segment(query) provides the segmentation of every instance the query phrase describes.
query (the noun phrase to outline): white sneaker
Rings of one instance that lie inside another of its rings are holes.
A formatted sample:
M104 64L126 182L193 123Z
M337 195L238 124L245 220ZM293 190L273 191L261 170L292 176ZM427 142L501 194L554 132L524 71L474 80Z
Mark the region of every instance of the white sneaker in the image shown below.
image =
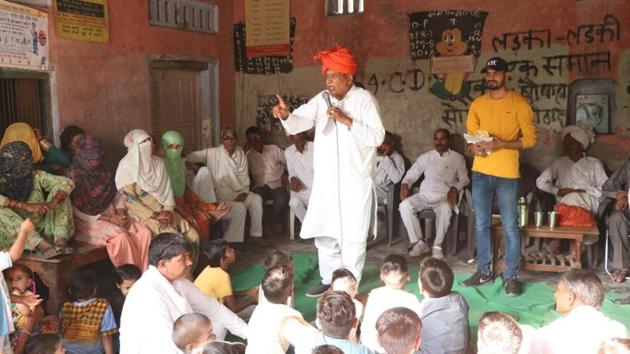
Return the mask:
M434 258L438 259L442 259L444 258L444 254L442 248L438 246L433 246L431 250L432 256Z
M421 256L421 255L429 252L430 250L429 246L424 242L425 241L419 240L413 247L409 252L409 256L416 257Z

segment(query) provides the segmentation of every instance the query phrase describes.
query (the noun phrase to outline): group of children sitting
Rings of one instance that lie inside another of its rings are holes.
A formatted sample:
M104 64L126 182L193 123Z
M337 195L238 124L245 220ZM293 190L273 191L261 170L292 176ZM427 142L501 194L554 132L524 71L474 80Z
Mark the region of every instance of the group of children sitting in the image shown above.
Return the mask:
M467 353L469 348L468 305L461 295L451 290L454 280L453 272L444 261L433 258L426 259L421 263L418 283L425 300L420 301L414 295L403 288L411 279L405 257L395 254L388 256L383 263L380 276L385 286L372 290L367 299L358 294L357 280L351 272L342 268L334 272L330 290L319 299L317 306L317 317L313 324L306 322L300 312L293 308L294 286L293 264L290 256L280 251L274 251L264 262L265 273L260 286L243 292L247 298L239 303L236 299L238 293L232 291L227 269L234 261L234 251L220 240L209 242L205 249L210 265L196 279L195 284L208 294L212 294L243 316L249 316L250 334L247 345L214 341L211 322L207 317L196 313L183 315L174 324L173 341L183 353L294 353L298 354L325 353L414 353L419 350L423 353L441 352L450 353ZM253 313L245 311L253 302L257 302ZM259 290L256 298L253 289Z
M211 320L203 314L193 313L182 315L173 324L172 341L184 354L274 354L278 353L311 354L354 354L471 353L468 303L461 295L453 290L454 276L452 269L442 259L426 258L421 262L418 275L419 295L405 290L405 285L411 280L406 260L402 255L393 254L386 257L380 269L380 278L385 286L371 290L367 298L358 294L358 282L352 272L342 268L334 272L330 290L319 299L315 321L308 323L294 307L294 269L291 256L275 249L263 263L265 273L260 285L242 292L233 291L228 270L235 260L235 251L224 240L211 240L203 249L209 264L195 280L195 285L208 295L216 298L232 311L249 320L249 335L247 345L217 340ZM118 326L125 296L142 273L135 265L124 265L116 268L118 292L106 299L97 296L97 278L93 271L85 267L72 270L68 282L68 300L62 305L57 317L42 318L41 302L34 288L33 274L27 267L11 264L21 256L26 236L33 228L31 221L26 219L10 252L0 252L0 266L4 268L1 290L10 296L9 306L0 306L1 321L9 320L16 328L12 339L22 342L14 346L14 352L30 354L94 353L112 354L118 352ZM510 315L499 312L487 312L480 317L476 350L479 354L502 353L527 353L526 330ZM0 354L9 345L7 333L0 333ZM6 287L4 279L8 281L10 292ZM29 330L40 334L32 336Z
M116 268L116 285L118 290L106 299L97 297L97 276L91 269L84 267L73 269L69 274L67 290L68 300L60 307L58 315L43 316L42 300L36 292L33 273L27 266L12 263L21 257L26 239L36 226L28 219L23 222L15 242L9 252L0 252L0 267L2 271L0 291L5 304L0 304L0 320L3 331L0 335L0 353L60 354L65 352L72 353L99 353L112 354L118 352L117 329L125 297L131 287L141 276L141 270L131 263Z

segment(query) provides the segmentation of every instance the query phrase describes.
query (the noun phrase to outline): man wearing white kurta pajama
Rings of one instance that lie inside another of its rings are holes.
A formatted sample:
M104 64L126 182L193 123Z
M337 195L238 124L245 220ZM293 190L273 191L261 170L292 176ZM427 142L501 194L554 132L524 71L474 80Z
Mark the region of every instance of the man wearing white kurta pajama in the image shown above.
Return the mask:
M243 242L244 234L246 211L250 213L250 235L253 242L263 244L262 213L262 198L257 194L249 191L250 181L247 157L242 148L236 145L236 132L231 128L224 128L221 133L221 139L222 145L189 153L186 158L188 162L197 163L205 163L211 175L217 200L222 203L226 203L231 208L230 212L224 220L228 220L229 224L224 236L224 240L230 243Z
M319 296L328 289L333 271L342 267L348 268L360 280L366 254L366 244L375 202L373 176L376 149L383 140L385 132L381 120L377 101L370 92L353 85L353 76L356 71L356 61L345 47L320 52L316 58L321 60L332 107L331 108L320 92L308 102L290 113L286 104L279 95L279 103L273 110L273 115L280 119L288 134L295 134L315 127L314 155L313 159L314 171L313 188L301 233L302 238L315 238L315 244L318 250L319 266L322 283L307 292L307 296Z

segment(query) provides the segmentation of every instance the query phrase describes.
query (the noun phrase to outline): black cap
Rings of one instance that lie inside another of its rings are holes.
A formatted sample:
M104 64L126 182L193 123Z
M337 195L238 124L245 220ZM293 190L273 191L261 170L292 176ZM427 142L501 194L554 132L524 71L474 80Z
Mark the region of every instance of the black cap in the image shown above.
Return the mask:
M484 68L485 69L482 69L481 73L485 73L488 69L492 69L492 70L505 72L508 71L508 66L507 62L503 59L499 57L493 57L488 60Z

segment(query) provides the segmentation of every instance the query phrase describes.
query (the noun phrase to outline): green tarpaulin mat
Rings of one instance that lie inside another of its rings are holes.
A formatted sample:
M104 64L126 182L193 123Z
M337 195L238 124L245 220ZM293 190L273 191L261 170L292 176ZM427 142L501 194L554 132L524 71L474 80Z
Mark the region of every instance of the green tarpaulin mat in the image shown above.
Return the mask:
M456 274L456 279L453 289L463 295L470 306L469 319L472 336L476 337L477 324L480 317L486 311L499 311L509 313L515 316L521 324L531 325L536 328L547 324L560 316L554 309L553 288L542 282L524 282L524 293L518 297L509 297L505 295L502 278L497 278L493 284L486 285L475 288L465 288L460 283L470 275L464 274ZM295 308L302 313L306 321L312 321L316 314L316 298L309 298L304 295L306 291L320 281L316 254L298 253L293 255L295 278ZM241 290L259 285L264 274L263 267L259 264L232 276L232 283L235 290ZM617 305L612 302L619 294L607 295L602 311L609 317L622 323L630 329L630 305ZM380 266L372 264L365 265L359 293L366 294L372 289L383 285L379 277ZM417 282L418 266L410 267L411 281L404 287L422 300L423 296L419 294Z

